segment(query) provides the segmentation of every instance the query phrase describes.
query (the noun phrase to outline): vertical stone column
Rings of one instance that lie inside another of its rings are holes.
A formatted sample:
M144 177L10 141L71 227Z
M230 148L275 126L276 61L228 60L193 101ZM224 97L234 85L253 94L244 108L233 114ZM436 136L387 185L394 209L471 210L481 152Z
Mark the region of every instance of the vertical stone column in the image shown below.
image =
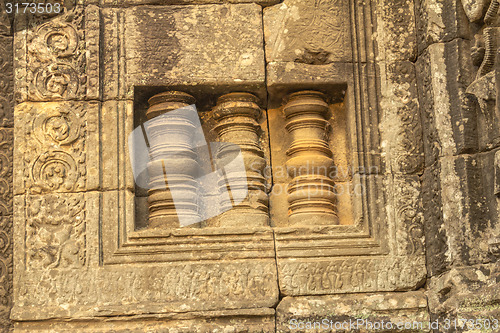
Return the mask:
M174 228L180 226L180 219L184 225L199 221L196 174L198 173L199 166L196 158L197 156L192 144L193 136L196 130L195 125L188 115L181 112L170 112L194 104L195 100L191 95L177 91L168 91L149 98L149 107L146 113L149 122L146 130L148 134L150 160L148 164L149 182L148 198L149 210L149 226Z
M11 26L9 19L6 14L3 2L0 6L0 69L0 120L0 224L0 331L9 331L11 323L9 319L10 312L12 305L13 287L12 289L13 278L12 274L13 268L13 191L12 181L13 165L13 108L14 100L13 95L14 91L13 78L13 40Z
M230 160L234 153L233 144L240 147L246 170L246 177L237 172L230 170L226 170L225 179L221 179L219 185L222 191L227 191L228 181L231 185L230 191L248 188L248 194L245 200L234 207L231 200L222 199L221 205L223 210L228 210L218 219L219 226L269 226L268 199L263 171L266 165L264 153L260 144L260 128L258 122L262 112L258 104L258 98L251 93L238 92L224 95L219 98L214 110L214 118L218 121L218 125L214 128L219 137L220 141L230 143L229 145L221 146L217 153L217 158L221 161Z
M315 91L300 91L290 95L284 108L286 120L286 128L292 137L292 142L287 152L288 159L286 163L287 171L292 179L288 189L289 215L290 224L338 224L338 218L336 210L334 187L334 182L330 179L329 174L333 165L332 154L327 139L330 125L326 119L329 109L323 93Z

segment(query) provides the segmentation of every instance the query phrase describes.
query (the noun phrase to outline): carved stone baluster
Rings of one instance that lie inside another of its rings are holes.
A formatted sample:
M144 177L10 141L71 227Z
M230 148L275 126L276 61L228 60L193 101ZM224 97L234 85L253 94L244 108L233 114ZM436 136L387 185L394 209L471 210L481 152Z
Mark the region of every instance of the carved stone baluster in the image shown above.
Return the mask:
M338 217L336 211L336 200L334 190L334 182L330 179L329 174L333 165L332 154L328 144L329 123L326 119L329 109L324 93L313 91L300 91L290 95L284 109L285 116L287 121L286 128L292 137L292 142L287 152L288 159L286 163L287 170L292 179L288 189L289 215L289 221L291 225L298 224L338 224Z
M231 209L233 201L221 199L222 209L227 210L219 219L218 226L269 226L268 199L266 191L266 183L263 173L266 163L260 142L260 128L258 122L262 112L258 104L258 98L250 93L239 92L224 95L220 97L214 110L214 119L218 121L218 125L214 128L219 137L220 141L229 143L229 145L221 147L217 153L217 158L221 161L230 160L235 156L233 144L240 147L246 171L246 177L236 170L227 170L224 178L219 183L222 192L248 188L248 195L243 201ZM226 187L228 183L232 184L230 188Z
M199 167L196 153L193 148L192 140L196 129L191 117L180 112L165 114L168 112L194 104L195 100L191 95L177 91L169 91L155 95L149 99L149 108L146 113L148 120L156 118L148 127L149 150L151 162L148 163L149 183L148 199L149 207L149 227L166 227L170 228L179 227L181 219L183 225L199 221L196 177Z

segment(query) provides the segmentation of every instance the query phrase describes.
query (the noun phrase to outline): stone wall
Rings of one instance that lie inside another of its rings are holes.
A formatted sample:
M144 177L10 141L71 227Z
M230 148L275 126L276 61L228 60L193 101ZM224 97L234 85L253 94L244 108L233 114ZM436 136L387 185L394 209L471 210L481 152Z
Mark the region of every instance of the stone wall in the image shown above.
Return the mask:
M11 326L9 319L10 309L12 306L12 282L13 264L12 217L13 213L12 204L12 173L13 167L12 163L13 145L13 111L14 101L13 97L14 93L13 70L13 32L11 28L11 22L2 7L2 12L0 15L0 157L1 161L0 168L0 211L1 209L0 218L0 331L7 332Z
M419 73L419 99L424 127L425 169L422 179L423 183L424 199L433 209L424 209L426 232L429 306L432 319L477 319L500 318L498 270L500 224L499 219L498 172L493 171L498 168L499 142L499 106L496 102L498 91L498 42L500 38L498 31L499 15L496 1L488 2L463 0L453 1L450 7L438 1L416 1L418 33L418 59L416 63Z
M0 36L7 60L2 62L6 97L2 122L5 188L1 229L3 242L0 274L3 327L19 332L290 332L299 321L427 322L438 319L499 319L499 277L500 233L499 212L500 174L498 84L498 8L478 1L441 2L417 0L221 1L185 0L80 0L65 3L65 12L55 16L17 15L13 37L7 16L1 17ZM147 192L134 183L127 136L155 110L150 97L172 98L180 93L157 94L176 90L195 99L207 140L229 141L228 128L248 133L238 138L244 158L257 160L272 171L252 170L249 198L231 211L186 228L148 221ZM297 164L303 154L333 164L345 171L324 181L350 189L332 199L329 191L297 200L287 191L276 191L301 178L314 185L314 167L304 174L279 173L279 168ZM297 124L309 128L308 141L301 140ZM405 331L447 331L443 328L411 327ZM295 102L311 109L302 119ZM15 209L12 214L12 183Z

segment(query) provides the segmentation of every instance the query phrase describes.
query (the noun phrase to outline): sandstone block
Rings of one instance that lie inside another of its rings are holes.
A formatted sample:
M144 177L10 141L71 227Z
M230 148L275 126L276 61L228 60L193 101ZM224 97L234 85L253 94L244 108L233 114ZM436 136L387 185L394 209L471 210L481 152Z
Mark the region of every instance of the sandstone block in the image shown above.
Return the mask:
M418 51L420 55L429 45L436 43L447 42L457 38L469 38L471 36L466 16L461 1L454 0L450 2L445 2L437 0L415 0L415 9Z
M0 113L0 127L12 127L13 125L14 90L13 71L13 52L12 48L13 42L13 37L0 36Z
M414 61L417 56L417 47L415 23L414 0L386 0L378 2L380 19L383 32L377 35L377 42L380 54L385 54L385 58L387 62L402 61Z
M498 331L499 325L500 309L499 305L500 285L497 280L500 278L500 266L497 264L488 264L486 265L476 265L468 267L454 268L439 277L434 277L430 279L428 292L426 292L428 299L432 320L440 320L441 323L447 323L450 325L448 329L443 325L436 332L446 332L455 329L455 324L459 332Z
M270 333L275 331L275 324L274 309L268 308L231 310L219 311L203 311L188 313L184 313L138 317L129 319L125 317L102 320L66 321L54 320L35 322L16 322L15 332L26 333L36 332L45 333L68 333L72 332L91 333L106 333L110 332L119 333L170 332L182 333L227 332Z
M103 20L108 28L104 34L104 91L105 99L120 98L132 99L135 86L167 86L171 87L188 86L206 86L208 91L216 90L227 92L228 85L241 91L257 91L262 88L265 79L264 54L262 36L262 18L260 6L254 4L237 4L231 5L133 7L125 9L103 9Z
M40 17L21 15L16 19L15 46L14 60L15 64L15 97L17 102L32 101L80 100L100 99L99 62L100 57L99 48L99 30L100 24L99 9L94 5L84 6L79 5L68 11L49 20L44 20Z
M304 329L309 322L311 329L302 330L309 332L319 332L323 331L334 332L352 331L373 332L384 331L415 332L417 328L404 329L404 323L427 323L430 319L427 309L427 300L422 290L413 292L397 293L361 294L293 297L284 297L276 309L277 323L277 332L295 332L302 325ZM370 328L369 323L378 322L379 326L383 320L385 324L384 329ZM349 326L349 323L359 323L359 327L353 326ZM431 332L428 328L417 331L420 332ZM402 329L398 329L397 325L403 323ZM314 322L318 322L324 326L318 325L314 326ZM339 326L346 322L347 326Z
M264 33L266 41L266 62L273 62L281 61L288 62L297 62L309 64L325 64L335 62L352 62L350 22L350 17L345 14L349 12L348 2L339 1L324 1L320 2L291 0L287 0L280 4L264 9Z
M463 155L455 157L442 157L438 163L424 171L423 182L424 203L428 203L429 207L439 207L435 209L425 209L424 213L427 250L427 263L429 274L433 276L451 268L466 265L470 265L495 261L498 255L491 252L491 247L500 233L500 229L494 201L494 186L493 175L490 171L494 162L494 151L485 154L473 155Z
M438 156L451 156L466 152L477 151L476 110L474 103L465 93L467 87L472 81L473 77L471 60L468 54L469 42L461 39L457 39L447 43L439 43L431 45L417 61L416 67L418 74L419 102L422 114L425 160L425 165L428 166L435 162Z
M98 189L100 180L100 167L98 119L100 105L96 102L68 102L26 103L19 104L15 110L15 134L17 138L15 142L16 151L15 160L14 190L16 194L27 193L62 193L88 191Z

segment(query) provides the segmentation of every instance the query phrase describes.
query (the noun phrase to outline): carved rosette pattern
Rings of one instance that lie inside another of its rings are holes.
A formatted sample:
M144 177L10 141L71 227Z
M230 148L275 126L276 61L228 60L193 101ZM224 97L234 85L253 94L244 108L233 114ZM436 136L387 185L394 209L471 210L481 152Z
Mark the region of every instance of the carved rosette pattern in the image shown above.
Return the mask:
M67 194L63 196L49 194L42 196L28 196L26 201L30 203L26 208L27 223L26 228L26 246L27 268L32 269L46 269L57 268L82 267L85 262L85 241L86 234L85 213L86 215L84 194Z
M242 202L233 207L231 200L224 196L221 203L222 209L226 211L219 219L219 226L269 226L269 215L268 210L269 200L266 191L266 181L263 173L266 163L260 141L261 130L258 121L261 116L261 110L258 104L258 98L253 94L241 92L243 93L230 93L220 97L213 111L214 119L219 122L214 129L217 133L220 141L229 143L229 145L221 147L217 152L217 160L224 161L234 155L233 144L240 147L246 169L246 177L242 177L238 172L228 172L219 184L223 192L227 191L227 182L231 182L231 188L248 188L248 195Z
M17 47L16 53L17 65L16 81L18 85L16 89L18 103L27 100L36 101L69 100L87 98L99 98L99 10L94 6L77 6L72 9L47 21L35 16L28 18L23 23L29 28L23 28L27 32L19 33L16 41Z
M25 127L25 134L29 151L24 157L24 171L25 187L29 193L36 194L59 192L72 192L85 190L86 182L86 147L87 119L86 115L87 111L85 107L72 104L45 104L43 108L32 107L29 113L28 120Z
M310 225L319 224L338 224L338 218L336 210L336 201L334 183L329 176L333 164L332 153L328 145L329 123L326 119L329 113L329 107L326 101L326 97L323 93L314 91L301 91L290 95L286 104L283 109L286 119L286 128L292 137L292 142L287 152L288 158L286 164L287 171L292 179L288 189L289 219L291 225L306 223Z
M172 113L165 117L161 117L169 112L194 104L195 100L191 95L177 91L168 91L149 98L149 107L146 113L147 120L157 119L148 127L150 161L148 165L149 181L148 200L149 208L149 227L157 227L174 228L180 226L180 216L185 223L189 224L189 221L198 222L200 218L198 210L197 185L196 175L199 170L196 153L193 146L193 135L196 129L192 119L181 112Z

